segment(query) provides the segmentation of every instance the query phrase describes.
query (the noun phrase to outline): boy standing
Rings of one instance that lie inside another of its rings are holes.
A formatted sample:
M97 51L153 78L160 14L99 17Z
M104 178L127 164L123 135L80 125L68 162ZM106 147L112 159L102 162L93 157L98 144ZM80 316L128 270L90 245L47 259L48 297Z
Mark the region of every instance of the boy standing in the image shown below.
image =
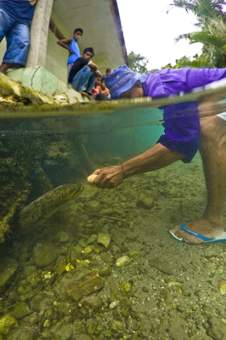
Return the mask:
M71 39L62 39L57 42L60 46L68 50L69 54L67 61L68 71L69 74L71 68L73 64L77 59L81 57L80 49L78 43L79 39L82 37L83 33L84 32L82 28L76 28L73 33L73 38Z
M38 0L0 0L0 42L5 36L7 43L7 49L3 58L3 62L0 66L0 72L5 73L9 68L13 68L22 67L26 65L27 58L29 50L30 42L30 27L34 13L36 3L37 4Z

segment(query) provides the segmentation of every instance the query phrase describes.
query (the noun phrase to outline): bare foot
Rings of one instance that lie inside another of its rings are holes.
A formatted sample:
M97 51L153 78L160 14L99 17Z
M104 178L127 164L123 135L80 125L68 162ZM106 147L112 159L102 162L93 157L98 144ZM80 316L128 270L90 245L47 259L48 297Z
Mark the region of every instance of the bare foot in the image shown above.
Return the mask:
M203 235L203 236L210 237L215 237L219 235L223 232L224 232L224 227L221 225L214 225L208 220L203 218L199 220L192 223L188 223L187 226L193 231ZM204 243L204 241L200 239L193 235L192 235L185 231L181 230L179 226L177 226L177 227L171 230L178 238L183 240L188 243L195 244L200 244Z

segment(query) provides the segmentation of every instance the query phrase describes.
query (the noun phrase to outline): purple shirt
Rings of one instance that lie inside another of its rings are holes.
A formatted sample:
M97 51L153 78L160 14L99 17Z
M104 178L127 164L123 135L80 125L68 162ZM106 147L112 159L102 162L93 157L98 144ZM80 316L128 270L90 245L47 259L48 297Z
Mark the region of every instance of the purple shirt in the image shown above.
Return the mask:
M189 102L185 103L182 103L164 106L162 109L164 110L164 124L165 131L158 141L160 143L169 149L182 155L184 161L187 162L191 161L198 149L200 144L200 123L197 102ZM207 69L183 68L181 69L165 69L160 71L152 72L146 75L142 84L144 90L144 94L146 97L159 98L167 97L184 93L188 93L195 89L204 87L206 85L226 77L226 69L216 69L218 68Z
M173 95L178 95L182 92L184 93L188 93L197 88L201 88L208 84L226 77L226 69L220 69L216 68L208 69L183 68L181 69L164 69L160 71L152 72L146 75L146 79L143 84L144 91L144 95L150 97L154 98L158 98L167 97Z

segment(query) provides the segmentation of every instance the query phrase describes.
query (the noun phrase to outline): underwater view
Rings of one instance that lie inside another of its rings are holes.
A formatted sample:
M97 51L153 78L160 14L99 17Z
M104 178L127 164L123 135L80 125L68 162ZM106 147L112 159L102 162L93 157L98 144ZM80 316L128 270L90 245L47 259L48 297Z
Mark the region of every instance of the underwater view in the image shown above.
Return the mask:
M226 340L226 0L138 0L0 0L0 340Z
M200 155L187 165L180 161L160 170L127 178L121 186L111 189L98 188L86 181L87 176L99 167L120 162L152 146L162 131L162 110L141 108L113 112L109 115L100 112L87 117L64 117L17 119L2 119L0 133L1 177L0 223L1 253L0 287L1 291L0 310L0 338L10 340L52 339L56 340L147 339L191 339L195 340L226 339L226 274L226 249L224 244L194 246L174 240L167 231L181 223L195 220L201 216L206 203L206 191Z

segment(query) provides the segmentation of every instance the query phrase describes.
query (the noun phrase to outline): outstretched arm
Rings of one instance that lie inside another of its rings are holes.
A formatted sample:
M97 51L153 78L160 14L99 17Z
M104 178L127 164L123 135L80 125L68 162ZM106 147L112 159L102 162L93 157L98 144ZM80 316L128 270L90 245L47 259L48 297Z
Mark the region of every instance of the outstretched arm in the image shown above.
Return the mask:
M165 167L174 162L183 158L182 155L179 154L170 150L161 144L158 143L154 146L143 153L119 165L107 167L101 169L97 169L88 179L88 181L95 184L100 187L104 187L109 188L115 187L122 183L123 180L127 177L137 174L155 170Z
M70 45L71 39L67 39L63 38L65 39L61 39L57 41L57 44L66 49L70 52Z

